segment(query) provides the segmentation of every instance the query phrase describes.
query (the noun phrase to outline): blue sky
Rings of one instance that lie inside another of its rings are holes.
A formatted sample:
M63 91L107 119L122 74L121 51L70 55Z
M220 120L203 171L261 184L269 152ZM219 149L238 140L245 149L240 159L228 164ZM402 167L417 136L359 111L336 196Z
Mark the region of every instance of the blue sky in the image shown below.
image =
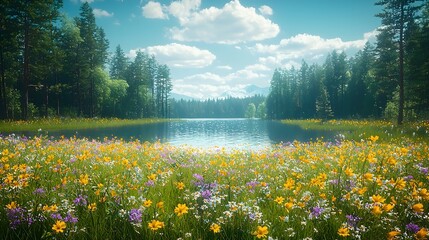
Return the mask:
M289 68L293 66L299 67L303 59L309 63L322 63L328 53L334 50L345 51L350 57L364 46L366 41L374 41L381 20L374 15L381 11L380 7L374 5L374 0L161 0L64 0L63 10L71 17L77 16L82 2L89 2L94 11L98 25L104 29L109 40L111 53L119 43L123 49L131 59L139 49L155 56L160 63L166 64L170 67L174 93L200 98L215 98L227 93L238 96L243 93L241 89L248 85L256 85L260 87L268 87L273 71L277 67Z

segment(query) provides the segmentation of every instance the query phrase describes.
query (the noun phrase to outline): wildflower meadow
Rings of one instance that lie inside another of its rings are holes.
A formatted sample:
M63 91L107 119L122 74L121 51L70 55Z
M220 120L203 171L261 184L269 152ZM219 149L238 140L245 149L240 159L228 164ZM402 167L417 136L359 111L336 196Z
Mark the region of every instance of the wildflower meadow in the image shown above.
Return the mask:
M385 141L378 136L369 136L357 141L344 140L335 142L291 142L256 151L215 148L204 150L185 146L175 147L157 142L153 143L115 139L94 140L71 138L53 139L41 136L28 138L10 135L0 137L0 231L3 239L125 239L224 239L428 239L429 223L429 146L425 141L413 141L407 138Z

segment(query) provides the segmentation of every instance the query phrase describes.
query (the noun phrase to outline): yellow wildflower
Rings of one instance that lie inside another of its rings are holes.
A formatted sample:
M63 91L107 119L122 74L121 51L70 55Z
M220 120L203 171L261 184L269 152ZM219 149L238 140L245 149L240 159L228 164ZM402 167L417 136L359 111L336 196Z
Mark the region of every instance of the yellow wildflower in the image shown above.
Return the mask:
M5 206L7 207L5 208L10 209L14 209L18 207L19 205L14 201L13 201Z
M284 184L284 188L288 190L289 190L293 189L295 184L295 180L294 180L290 178L288 178Z
M277 197L275 198L277 199L273 200L279 204L282 204L284 200L284 198L282 197Z
M252 233L254 234L252 235L254 235L258 238L265 238L268 233L268 227L266 226L258 226L256 231Z
M178 204L176 208L175 207L174 212L178 215L176 216L180 216L184 214L188 213L188 209L190 209L185 205L187 204Z
M177 182L176 184L176 188L180 190L183 190L185 188L185 184L182 182Z
M381 210L380 206L376 205L374 207L373 205L372 212L371 210L372 214L373 214L377 216L382 214L382 208Z
M373 195L372 197L372 201L375 203L383 203L385 201L385 197L384 199L381 195Z
M52 231L53 229L56 233L60 233L64 232L64 231L66 227L66 223L64 222L65 221L57 220L55 224L52 227Z
M344 227L340 227L342 228L338 229L338 232L337 232L339 236L344 237L346 237L350 235L349 233L349 229Z
M89 182L89 176L86 174L81 174L79 180L79 182L83 185L87 185Z
M345 172L346 175L350 177L354 175L354 172L352 168L348 167L347 167L344 172Z
M88 210L92 212L94 212L96 209L97 208L96 203L92 203L88 205Z
M143 202L143 206L147 208L151 206L152 202L151 200L146 200Z
M163 222L156 220L152 220L152 221L148 223L148 227L153 231L155 231L164 227L165 226L164 222Z
M370 136L370 140L373 142L376 142L379 138L379 136L375 135L377 136Z
M164 203L165 202L161 201L157 203L156 206L157 208L162 209L164 208Z
M219 225L215 223L213 223L212 225L211 223L210 230L213 231L215 233L219 233L221 229L220 225Z
M387 204L383 206L383 210L387 212L391 211L394 207L396 205L392 204Z

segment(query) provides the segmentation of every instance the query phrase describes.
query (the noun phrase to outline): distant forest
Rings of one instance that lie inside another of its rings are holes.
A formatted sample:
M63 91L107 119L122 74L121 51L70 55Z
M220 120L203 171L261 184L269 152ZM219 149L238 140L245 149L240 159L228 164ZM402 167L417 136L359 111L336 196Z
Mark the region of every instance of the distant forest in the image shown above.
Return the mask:
M256 96L244 98L233 98L231 97L223 99L209 99L204 101L196 100L172 100L171 107L171 113L170 117L177 118L241 118L245 117L250 118L266 118L265 100L265 96L256 95Z
M307 64L304 60L299 68L285 69L278 68L274 71L271 81L270 93L267 98L258 96L241 99L233 98L200 101L169 99L173 87L168 66L158 63L154 57L140 51L133 60L127 58L121 47L117 46L113 56L109 57L109 43L102 28L96 25L92 7L86 2L81 5L79 15L72 20L61 13L62 1L57 0L20 1L2 0L0 10L0 119L26 119L38 117L65 116L72 117L108 117L131 118L156 117L257 117L273 119L298 118L395 118L400 125L405 120L429 118L429 0L379 0L376 4L384 8L378 16L383 21L374 44L367 43L366 47L350 58L343 52L334 51L328 55L323 64ZM110 67L109 72L104 71L108 62Z
M363 50L359 51L355 56L348 58L344 52L334 51L328 55L323 65L314 64L309 65L304 61L299 69L276 69L272 77L270 93L266 101L267 117L274 119L297 118L381 118L396 119L399 125L405 120L425 119L429 117L429 1L401 0L383 0L375 3L383 6L383 10L378 16L382 21L375 45L367 43Z
M37 117L66 116L71 117L119 117L123 118L166 117L168 113L168 98L172 88L168 65L159 64L154 57L139 51L133 61L127 58L119 45L114 54L109 58L109 43L102 28L96 25L93 10L87 2L81 4L79 16L71 19L61 14L62 1L58 0L19 1L13 0L2 0L0 10L0 118L5 119L21 119L25 120ZM105 71L105 64L110 63L110 74Z

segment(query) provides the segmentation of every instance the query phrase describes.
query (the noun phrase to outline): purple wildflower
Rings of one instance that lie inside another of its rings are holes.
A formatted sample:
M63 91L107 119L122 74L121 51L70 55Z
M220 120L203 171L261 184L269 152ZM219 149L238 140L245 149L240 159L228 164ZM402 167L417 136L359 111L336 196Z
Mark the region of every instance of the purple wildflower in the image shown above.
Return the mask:
M211 197L211 191L209 190L205 190L201 192L201 196L205 199L210 199Z
M141 213L140 209L131 209L129 213L129 221L133 223L141 223L142 221L142 211Z
M46 191L42 188L38 188L34 190L33 193L33 194L38 195L43 195L45 192Z
M420 227L417 225L413 223L410 223L406 225L406 229L414 234L420 230Z
M87 204L87 199L86 201L87 196L84 196L80 195L75 199L74 198L73 203L77 206L86 206Z
M347 220L347 224L352 227L356 227L358 222L362 219L361 218L356 216L350 215L346 215Z
M251 182L247 182L246 184L248 187L250 192L254 192L254 188L259 185L259 182L255 181L249 181Z
M421 167L420 170L421 173L425 175L428 175L429 169L428 167Z
M26 222L26 218L25 216L26 210L20 207L15 208L7 209L7 213L6 214L8 219L10 223L10 227L13 229L15 229L20 225L25 222Z
M62 216L58 213L52 213L51 216L52 219L61 220L63 220Z
M64 219L65 222L73 223L77 223L78 222L78 218L74 217L69 213L67 213L67 215Z
M154 181L152 180L147 180L149 181L145 182L145 186L146 186L150 187L155 185Z
M333 185L337 185L339 183L338 179L333 179L328 182Z
M204 185L204 177L202 175L198 174L193 174L193 176L196 180L195 182L194 180L194 185L196 186L200 186Z
M311 212L310 214L310 218L315 218L317 219L323 212L324 210L325 209L317 206L315 207L313 207Z

